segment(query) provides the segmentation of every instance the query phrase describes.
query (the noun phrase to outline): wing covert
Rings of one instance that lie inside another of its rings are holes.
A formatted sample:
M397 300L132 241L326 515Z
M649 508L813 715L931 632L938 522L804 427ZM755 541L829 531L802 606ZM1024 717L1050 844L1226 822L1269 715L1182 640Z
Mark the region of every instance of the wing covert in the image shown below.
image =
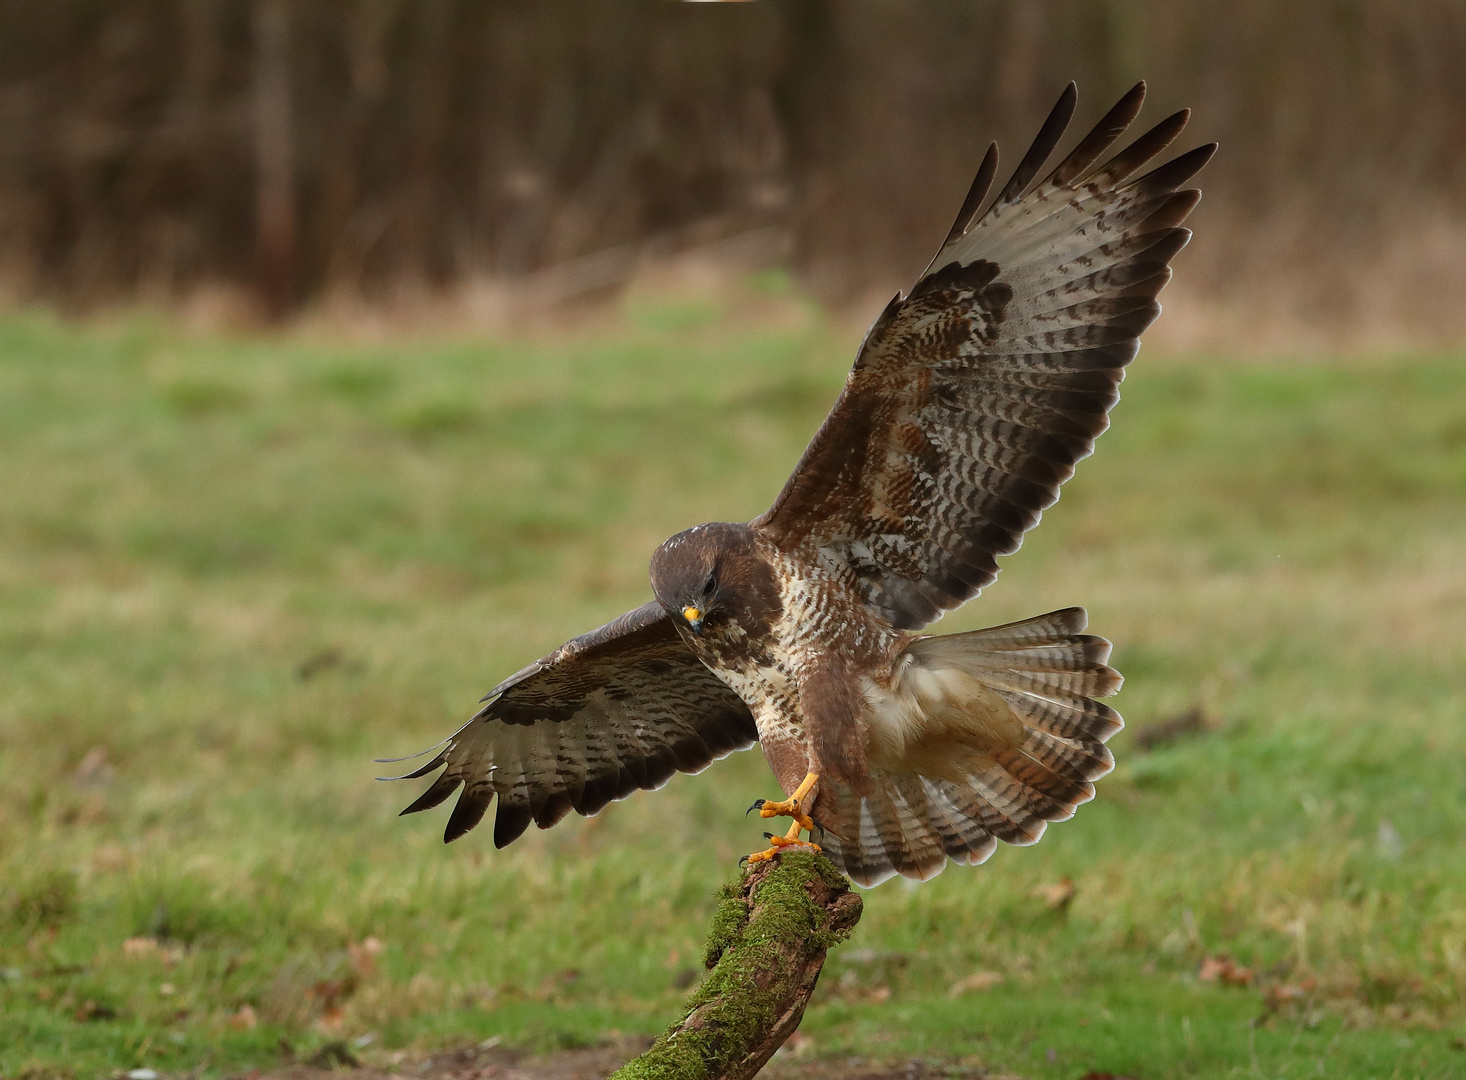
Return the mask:
M1102 157L1136 119L1144 94L1143 82L1126 95L1044 180L1034 183L1074 112L1074 87L1068 86L1013 176L985 211L980 210L996 172L996 147L991 148L954 224L932 264L907 296L897 295L871 326L838 400L771 509L751 524L780 549L798 554L852 585L870 607L900 629L917 629L977 594L997 576L996 557L1014 552L1103 430L1141 333L1160 313L1156 296L1170 278L1170 261L1191 236L1181 225L1199 198L1199 191L1179 189L1209 159L1216 145L1201 146L1133 180L1132 176L1174 140L1186 123L1186 112L1168 117L1105 162Z
M483 699L487 703L466 725L446 741L426 765L397 779L418 778L444 767L437 779L403 814L431 809L464 787L444 832L447 843L479 824L495 795L499 801L494 830L495 847L502 848L521 835L532 821L544 830L573 810L587 817L636 790L660 788L677 771L693 773L757 740L756 727L746 704L719 680L688 649L659 605L653 601L569 642L502 682Z

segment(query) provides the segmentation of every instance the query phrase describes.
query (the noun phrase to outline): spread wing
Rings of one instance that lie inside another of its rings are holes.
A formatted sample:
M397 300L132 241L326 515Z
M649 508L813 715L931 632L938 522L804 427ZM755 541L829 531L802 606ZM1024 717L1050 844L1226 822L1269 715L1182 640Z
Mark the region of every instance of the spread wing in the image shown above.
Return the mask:
M1014 552L1108 422L1125 366L1138 351L1138 336L1160 313L1155 297L1170 278L1169 262L1191 236L1180 226L1200 197L1197 190L1177 190L1208 161L1216 145L1199 147L1133 180L1134 175L1178 136L1189 115L1183 111L1164 120L1107 161L1100 160L1137 116L1145 91L1141 83L1121 100L1043 181L1032 184L1067 128L1077 96L1069 85L1007 185L984 212L979 213L997 168L996 146L991 147L954 225L930 268L907 296L894 298L867 333L845 388L774 505L751 524L783 551L798 554L852 584L870 607L898 628L916 629L974 596L997 576L996 556Z
M750 747L758 737L748 706L710 672L682 642L661 607L653 601L573 640L494 687L477 716L445 742L428 764L398 779L419 778L442 766L442 774L403 814L429 809L443 803L460 785L465 786L445 829L445 843L457 838L479 824L495 794L499 800L494 829L495 847L503 848L521 835L532 820L544 830L573 810L587 817L636 790L659 788L677 771L696 773L733 751Z

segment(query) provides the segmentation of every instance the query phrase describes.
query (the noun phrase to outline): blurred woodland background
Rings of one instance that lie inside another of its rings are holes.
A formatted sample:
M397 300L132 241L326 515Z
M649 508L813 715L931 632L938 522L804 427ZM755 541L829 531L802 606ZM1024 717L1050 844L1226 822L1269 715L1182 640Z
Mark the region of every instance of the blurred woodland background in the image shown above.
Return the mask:
M172 302L223 290L276 317L336 296L374 303L491 285L544 302L604 294L656 257L696 250L733 262L787 262L815 294L838 305L907 285L943 234L989 138L998 138L1011 165L1065 81L1079 80L1083 124L1139 77L1152 84L1151 120L1185 104L1196 110L1191 142L1219 138L1224 153L1202 178L1206 194L1180 277L1201 342L1215 329L1420 342L1456 340L1466 277L1466 6L1449 0L1321 0L1172 3L1155 0L938 0L843 3L821 0L735 5L572 0L540 5L484 0L3 0L0 4L0 288L12 302L39 300L79 309L134 300ZM1167 318L1164 332L1185 339L1188 323Z

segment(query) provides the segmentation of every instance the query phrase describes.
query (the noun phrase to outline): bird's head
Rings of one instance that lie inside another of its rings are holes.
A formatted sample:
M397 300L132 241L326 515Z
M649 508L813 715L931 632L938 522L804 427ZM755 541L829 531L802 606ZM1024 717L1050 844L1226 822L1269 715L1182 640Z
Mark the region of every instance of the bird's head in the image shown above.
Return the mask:
M702 525L675 535L659 547L651 559L650 578L657 600L675 622L697 636L735 622L742 623L768 607L770 591L777 606L777 591L772 589L772 576L765 563L754 555L752 532L747 525L716 524Z

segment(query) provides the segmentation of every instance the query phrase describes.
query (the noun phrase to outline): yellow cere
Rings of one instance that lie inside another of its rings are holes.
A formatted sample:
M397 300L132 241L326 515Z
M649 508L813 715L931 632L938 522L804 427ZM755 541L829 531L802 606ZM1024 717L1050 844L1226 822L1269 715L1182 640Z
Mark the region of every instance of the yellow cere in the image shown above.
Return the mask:
M699 608L695 606L689 606L684 608L682 613L685 619L689 622L695 622L699 620L702 614Z

